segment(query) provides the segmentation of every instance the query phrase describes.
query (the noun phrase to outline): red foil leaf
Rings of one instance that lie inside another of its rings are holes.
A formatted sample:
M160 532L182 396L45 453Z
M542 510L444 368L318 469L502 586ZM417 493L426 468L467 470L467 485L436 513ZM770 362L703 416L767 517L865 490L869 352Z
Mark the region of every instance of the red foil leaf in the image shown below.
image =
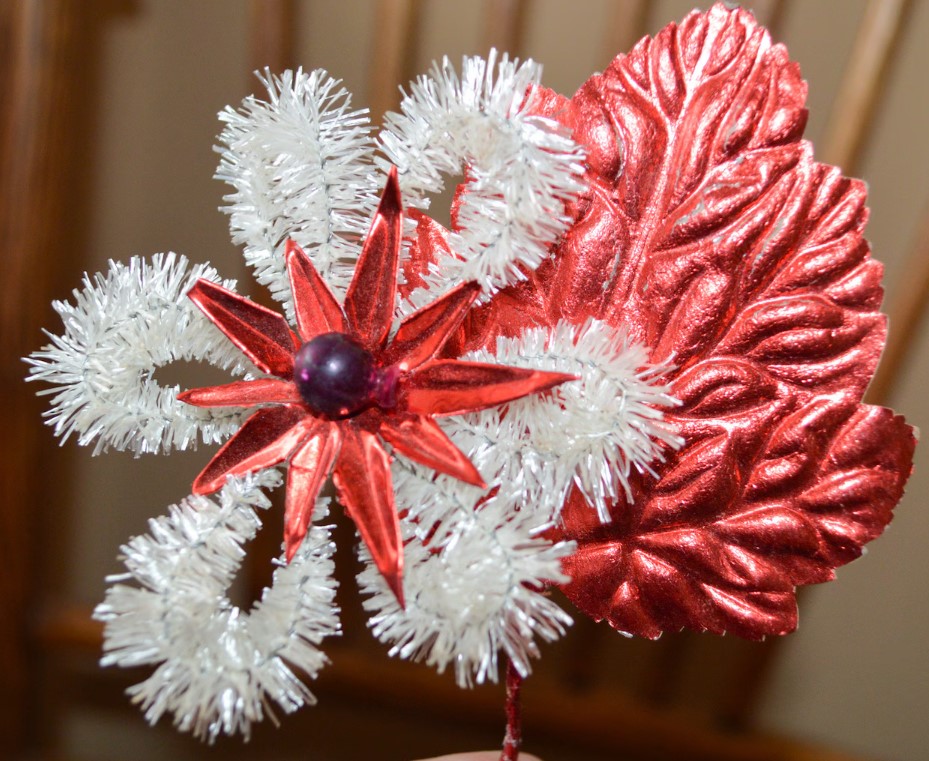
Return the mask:
M294 382L268 378L248 381L239 381L218 386L197 388L180 393L177 398L185 403L200 407L223 407L227 406L248 407L269 403L290 404L298 404L303 402Z
M533 304L537 322L548 322L562 318L578 323L583 322L588 315L601 312L604 296L604 275L614 270L616 252L627 247L626 231L621 225L611 188L598 178L587 176L591 184L590 197L583 203L577 220L568 232L558 251L558 258L543 263L530 280L521 290L528 293L521 294L523 301ZM504 291L500 306L507 313Z
M286 246L285 261L291 285L297 324L300 335L304 343L308 342L318 335L333 332L345 332L345 322L342 310L325 281L321 277L309 258L295 242L289 239Z
M634 505L614 505L614 522L605 527L574 519L584 507L576 493L569 501L564 522L582 549L565 563L572 580L565 591L586 613L607 619L618 629L652 637L663 631L684 627L755 638L788 632L796 625L794 587L832 579L834 568L859 556L864 543L880 535L904 489L915 443L910 427L885 409L845 404L828 405L825 400L779 421L763 448L740 448L739 441L698 445L684 450L656 490L640 492ZM630 613L603 598L604 574L640 602ZM773 475L762 466L781 461L784 471ZM803 441L809 453L797 447ZM752 475L744 485L745 471Z
M863 184L815 161L811 146L803 140L806 89L797 68L746 11L717 6L668 27L587 81L569 101L542 90L538 112L563 122L587 153L589 191L571 208L575 221L549 259L523 281L470 312L456 347L493 349L498 336L516 336L529 326L553 326L560 320L603 319L646 347L651 361L669 361L671 392L684 404L665 413L665 425L685 441L681 449L652 464L657 476L632 474L632 500L619 499L609 506L610 521L604 525L576 489L568 498L557 537L577 541L578 550L566 563L566 593L584 612L629 633L652 637L684 627L756 637L790 631L796 624L795 586L830 579L836 566L851 560L885 526L909 476L914 442L911 429L891 412L860 404L884 345L880 264L872 260L863 233L867 215ZM411 399L429 409L428 392L444 380L424 375Z
M225 483L226 478L273 466L287 459L316 423L316 419L309 416L299 405L286 405L258 410L247 420L235 435L224 444L194 481L193 490L194 494L206 494L214 492Z
M400 403L409 411L418 415L456 415L497 405L533 393L546 390L562 383L577 379L571 375L530 370L500 365L452 360L436 360L425 365L412 374L401 390Z
M341 444L341 434L339 426L331 422L321 420L310 428L306 440L292 457L288 467L285 507L284 535L286 558L288 563L293 559L308 530L319 493L338 456Z
M764 454L759 457L747 482L745 495L746 499L753 501L766 497L780 490L787 490L795 486L802 479L808 478L813 469L817 468L824 454L826 440L817 435L818 430L833 427L846 417L852 408L847 402L826 398L816 398L779 421L770 436Z
M373 351L383 348L391 326L395 307L397 274L402 231L402 206L396 168L392 168L389 175L370 229L357 263L353 279L346 293L344 304L344 312L352 332L366 348Z
M696 420L713 420L760 411L781 393L775 380L752 363L738 358L722 357L705 360L690 367L675 378L671 388L671 394L682 403L673 413L676 418L687 417Z
M403 282L398 283L398 291L401 298L406 299L418 288L426 287L427 283L423 276L430 271L430 267L437 262L439 254L450 254L450 247L447 240L448 230L418 209L410 209L405 212L407 217L416 224L416 233L410 245L408 255L399 263Z
M871 378L884 343L886 318L878 313L856 311L842 307L823 295L814 294L765 299L747 307L733 324L716 349L720 353L743 354L767 367L770 372L779 378L802 387L817 386L822 393L834 390L847 396L863 394Z
M717 521L716 528L723 541L733 545L743 545L751 542L761 535L773 540L789 554L799 558L812 557L819 548L819 536L814 522L802 512L788 507L775 505L749 510L739 515Z
M389 456L373 434L352 425L346 425L342 427L343 437L342 449L333 476L339 499L354 522L377 567L402 606L404 605L402 581L403 569L403 556L398 517L395 507Z
M615 503L611 525L593 526L573 495L564 514L565 536L579 541L581 549L566 569L574 578L565 591L583 610L623 630L649 637L682 627L756 637L792 630L796 623L794 586L829 579L836 565L850 561L884 526L909 474L914 439L901 419L859 405L884 343L879 264L872 260L862 235L866 216L864 186L813 160L811 148L801 141L805 88L795 67L745 12L715 7L644 42L578 91L573 120L597 141L595 172L613 190L608 204L599 193L561 249L572 261L555 265L548 286L559 287L561 268L575 273L592 257L603 267L594 214L610 220L617 230L605 243L616 247L609 292L594 315L622 325L652 350L652 359L673 361L672 391L684 404L665 418L686 446L657 468L660 480L637 479L634 504ZM831 471L850 438L869 440L881 428L888 441L881 467L866 464L874 454L848 458L838 474Z
M481 488L487 488L480 474L465 454L458 449L432 418L421 416L410 416L399 420L392 417L384 419L377 432L399 453L417 462Z
M293 356L296 349L296 341L286 321L282 316L212 282L201 279L191 289L188 295L218 328L262 371L286 379L291 378L293 373Z

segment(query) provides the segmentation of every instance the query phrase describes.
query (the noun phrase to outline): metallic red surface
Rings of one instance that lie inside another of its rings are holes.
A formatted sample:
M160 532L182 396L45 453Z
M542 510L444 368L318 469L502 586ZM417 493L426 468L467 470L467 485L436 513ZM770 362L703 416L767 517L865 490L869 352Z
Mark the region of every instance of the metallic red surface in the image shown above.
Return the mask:
M455 446L444 432L432 418L421 415L412 415L404 419L393 416L383 418L378 432L398 453L427 466L481 488L486 488L486 484L477 470L467 457Z
M417 414L430 415L456 415L497 405L537 392L543 391L565 382L576 380L576 376L566 374L537 371L498 365L452 360L435 360L422 366L408 381L402 389L400 398L406 409Z
M313 422L298 405L285 405L269 408L262 408L249 417L237 433L224 444L206 467L194 481L193 490L194 494L208 494L220 489L228 477L240 475L262 468L273 466L287 459L297 446L308 434Z
M241 381L223 385L189 390L178 394L178 400L195 406L206 407L219 407L226 406L249 407L270 403L291 404L300 404L302 399L294 383L277 379L267 378L250 381Z
M340 500L350 517L354 520L364 542L389 586L402 607L404 603L402 582L403 560L402 544L390 472L390 457L374 434L352 425L343 428L343 442L341 455L336 463L333 478Z
M716 6L646 39L583 85L571 100L542 90L538 110L565 123L588 152L588 191L571 210L576 220L551 258L523 282L469 313L454 348L493 348L498 335L516 336L526 327L601 318L648 348L651 361L671 363L671 393L684 404L666 415L666 424L686 442L654 466L658 476L632 474L633 500L615 500L606 526L577 491L568 498L558 536L578 542L578 551L565 563L572 580L563 590L579 608L625 632L650 637L685 627L754 638L791 631L796 625L795 586L831 579L835 567L854 559L888 522L912 467L913 429L887 410L860 404L884 346L885 318L880 314L882 265L870 258L863 231L867 215L864 184L814 160L811 146L804 140L806 86L782 45L774 45L748 12ZM439 415L456 396L446 393L433 405L425 398L451 388L436 365L427 365L407 391L417 407ZM445 238L430 224L418 238L414 261L427 265Z
M319 420L312 426L308 436L293 456L288 466L284 529L286 558L289 563L293 558L309 528L319 493L340 452L342 437L341 428L332 422Z
M423 307L407 317L399 327L384 358L386 364L396 364L403 371L415 369L434 356L447 340L451 332L459 325L480 291L480 286L472 281L459 285L435 301Z
M397 278L403 219L400 192L396 170L392 169L389 176L367 238L360 254L353 279L346 293L344 305L344 313L354 335L370 351L382 349L388 337L396 304Z
M312 265L308 266L308 260L300 249L291 239L286 243L285 262L291 279L297 327L305 344L318 335L333 332L345 332L345 322L341 308L325 281Z
M189 297L207 316L261 371L283 378L290 378L293 371L293 356L298 346L298 342L282 316L248 300L210 281L200 280L190 289Z
M220 489L226 478L289 461L285 524L286 556L292 560L308 529L320 487L332 469L339 498L356 525L377 566L402 603L402 549L387 453L381 437L403 455L473 484L484 485L479 473L430 418L433 407L445 414L479 409L557 385L570 376L448 360L432 361L462 321L479 291L474 284L463 284L403 320L392 343L387 341L394 311L402 213L395 169L390 176L347 294L344 313L306 255L293 242L287 245L286 257L300 336L306 342L322 333L343 332L368 346L380 368L398 382L399 397L385 409L373 407L353 417L330 420L315 416L303 401L293 380L294 356L300 345L282 317L212 283L200 280L190 292L197 305L258 367L278 377L186 391L178 398L196 406L231 406L282 405L259 408L213 458L193 484L195 492L202 495ZM413 405L404 400L405 386L413 388ZM428 405L415 401L427 397Z
M521 692L522 684L524 680L510 660L507 661L505 682L506 686L505 712L506 716L506 730L501 752L500 761L518 761L522 744L522 723Z

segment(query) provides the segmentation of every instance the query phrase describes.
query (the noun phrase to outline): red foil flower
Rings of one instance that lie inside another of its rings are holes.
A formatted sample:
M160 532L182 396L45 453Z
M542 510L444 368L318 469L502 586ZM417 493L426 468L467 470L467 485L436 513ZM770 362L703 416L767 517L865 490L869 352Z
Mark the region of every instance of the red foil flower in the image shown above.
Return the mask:
M286 263L292 289L298 336L281 316L209 281L200 279L188 295L209 318L261 370L273 377L185 391L178 397L191 405L259 407L207 465L194 482L194 494L211 494L232 476L288 462L284 532L287 557L290 561L306 534L319 491L331 469L339 499L355 523L378 568L402 604L402 548L385 441L394 451L446 474L481 487L486 485L470 461L446 436L433 418L482 409L553 387L574 376L436 357L467 313L480 290L476 283L464 283L402 320L394 336L390 336L397 291L397 275L402 229L402 208L395 169L390 174L342 308L303 251L293 241L287 244Z
M756 638L792 631L797 623L795 586L833 579L835 568L861 555L863 545L883 532L910 472L915 441L912 428L889 410L860 403L884 346L887 319L880 313L882 265L870 257L863 231L867 217L865 185L814 159L811 145L804 140L806 86L782 45L774 45L749 12L716 5L646 39L585 83L571 99L543 90L540 111L566 124L587 152L589 191L576 203L576 221L552 256L524 282L506 289L468 316L463 348L494 347L497 335L518 336L526 328L602 319L648 349L649 361L672 365L670 391L683 405L665 414L665 425L685 442L654 465L655 474L631 473L631 498L613 499L605 524L576 488L567 499L557 537L577 541L578 549L564 564L571 580L563 590L585 613L624 632L652 638L684 628ZM433 226L423 222L412 262L423 270L443 243Z

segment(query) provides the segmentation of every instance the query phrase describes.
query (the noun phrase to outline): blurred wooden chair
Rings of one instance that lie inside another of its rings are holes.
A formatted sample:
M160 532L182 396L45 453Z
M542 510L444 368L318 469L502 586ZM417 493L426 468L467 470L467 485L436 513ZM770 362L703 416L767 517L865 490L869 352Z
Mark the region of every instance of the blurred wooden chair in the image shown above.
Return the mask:
M36 653L32 646L31 634L43 580L37 555L43 547L37 505L44 509L50 492L45 488L58 468L44 470L42 454L48 451L48 438L36 431L35 417L41 410L32 393L22 393L25 365L18 359L30 351L40 326L48 320L48 303L55 288L53 267L55 252L67 246L63 226L52 222L66 215L67 184L73 179L66 156L77 146L69 143L64 115L74 113L73 66L77 53L72 45L76 6L73 2L18 1L0 4L0 65L3 76L0 147L0 257L4 263L0 281L0 389L4 413L4 434L0 439L0 471L3 488L0 512L0 555L4 558L0 579L0 681L5 698L0 713L0 756L24 750L34 723Z
M52 294L51 252L60 244L53 221L62 217L67 186L60 178L69 151L81 150L67 128L72 101L74 38L85 7L76 0L22 0L0 5L4 81L2 201L2 295L3 396L9 416L0 456L7 488L0 509L0 545L5 568L0 580L5 623L0 631L0 668L9 700L0 715L0 748L14 755L43 746L36 731L36 696L29 679L43 655L78 650L99 652L100 632L87 612L55 607L38 619L36 603L44 598L34 559L43 545L29 507L37 502L34 484L41 484L41 450L48 440L37 424L38 404L22 402L22 366L14 359L29 351ZM632 758L756 761L845 758L839 754L760 734L752 729L753 712L778 648L778 641L755 643L682 633L651 642L619 640L608 628L580 620L568 639L549 649L525 696L527 725L534 738L550 737ZM364 696L370 704L402 705L425 716L456 716L475 725L502 728L499 692L465 693L427 671L391 661L366 636L358 607L348 604L347 636L331 648L332 662L316 690L322 695ZM853 174L910 4L905 0L869 0L819 155ZM417 0L378 0L369 100L374 119L397 105L396 83L410 80L409 51L415 48ZM906 356L905 339L920 318L929 299L929 213L926 226L907 264L912 276L897 302L887 305L896 326L870 397L878 404L888 397ZM251 64L278 70L294 64L295 0L250 0ZM526 0L484 0L485 42L518 55L530 3ZM611 5L612 18L604 30L603 65L617 52L631 47L648 25L649 2L627 0ZM771 0L765 20L776 36L788 2Z

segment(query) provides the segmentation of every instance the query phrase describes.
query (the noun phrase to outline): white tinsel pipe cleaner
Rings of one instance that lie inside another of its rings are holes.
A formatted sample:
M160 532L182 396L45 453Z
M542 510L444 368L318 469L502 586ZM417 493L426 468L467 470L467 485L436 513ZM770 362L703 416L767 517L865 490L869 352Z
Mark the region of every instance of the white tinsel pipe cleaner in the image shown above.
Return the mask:
M53 395L51 406L44 416L63 442L74 433L82 446L96 441L94 454L108 449L131 450L137 454L165 452L197 445L198 434L207 443L222 441L236 430L244 418L240 409L200 409L177 401L178 386L162 386L154 376L157 369L178 361L202 361L240 375L249 369L240 353L186 296L190 288L200 277L234 289L235 281L222 281L212 267L202 264L189 268L187 258L170 253L153 255L150 262L135 256L128 265L110 261L108 273L84 277L84 288L73 292L74 302L52 302L64 325L63 335L46 332L52 343L25 359L31 365L29 380L41 380L53 386L37 393Z
M662 461L666 453L680 447L683 441L663 426L664 410L680 404L670 393L665 374L672 368L665 364L651 364L645 347L629 339L624 330L592 318L578 326L562 320L552 328L529 328L516 338L498 338L495 352L477 351L468 356L476 361L495 361L510 365L577 375L579 380L559 386L548 393L516 400L501 408L492 408L442 422L446 431L482 473L494 473L502 491L510 492L515 503L554 510L554 518L573 487L577 487L605 523L610 520L606 505L622 495L631 500L630 473L653 473L652 463Z
M254 536L261 524L255 509L270 506L260 488L278 485L281 476L274 470L229 481L215 499L190 496L163 517L150 521L150 534L135 537L122 549L127 572L108 577L109 589L94 616L105 623L103 666L157 666L148 678L128 690L151 724L170 713L177 728L212 742L221 734L249 733L252 724L273 715L272 704L289 713L316 701L299 675L313 677L328 660L318 647L323 638L339 633L332 555L334 549L327 527L313 526L290 564L279 561L272 583L249 613L232 604L226 595L245 556L243 544Z
M548 527L532 510L519 511L508 500L492 497L477 508L474 503L481 491L469 486L469 494L459 501L453 479L440 477L432 484L432 475L414 464L397 462L393 470L398 491L398 505L405 509L411 504L400 500L402 494L419 499L416 519L409 512L403 520L406 606L402 609L364 551L361 558L369 562L358 578L362 593L368 597L363 606L372 614L368 624L377 638L390 645L390 655L425 662L441 672L452 663L459 686L498 680L500 652L506 655L520 674L527 677L531 670L530 659L540 655L536 639L556 641L571 623L571 617L543 592L548 584L568 581L561 569L561 560L574 550L572 543L553 543L538 535Z
M218 115L226 125L219 139L221 160L215 177L232 185L235 191L225 197L233 242L244 246L245 260L254 268L257 281L268 286L272 295L283 304L289 320L294 318L291 291L284 264L284 247L289 238L298 243L337 294L342 294L350 281L360 242L368 228L378 197L381 182L371 164L374 146L366 110L352 110L350 93L322 69L307 73L300 69L273 76L267 71L259 77L267 89L269 99L246 98L238 110L228 107Z
M531 113L542 68L531 60L520 64L492 50L487 60L477 57L464 59L460 78L447 59L412 84L397 113L387 114L380 140L387 159L397 166L406 204L416 207L428 207L428 194L440 192L444 185L442 175L455 175L465 164L469 178L458 214L459 230L448 236L452 254L442 256L425 278L432 295L413 293L411 303L415 308L449 287L451 283L473 280L481 284L487 295L525 278L522 268L535 269L550 253L551 248L570 223L564 206L583 189L583 152L559 123Z

